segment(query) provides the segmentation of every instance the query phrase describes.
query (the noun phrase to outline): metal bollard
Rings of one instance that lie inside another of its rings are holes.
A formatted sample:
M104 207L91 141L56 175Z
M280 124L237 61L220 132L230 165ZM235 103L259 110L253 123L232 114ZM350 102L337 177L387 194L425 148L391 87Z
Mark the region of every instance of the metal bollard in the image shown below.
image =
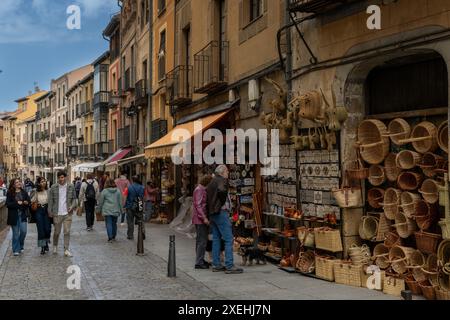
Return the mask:
M401 293L402 298L405 300L412 300L412 292L409 290L403 290Z
M168 277L176 277L176 265L175 246L175 235L170 235L169 253L168 266Z
M146 255L144 253L143 232L143 228L144 228L142 219L140 219L138 226L138 233L137 250L137 254L138 256L142 256Z

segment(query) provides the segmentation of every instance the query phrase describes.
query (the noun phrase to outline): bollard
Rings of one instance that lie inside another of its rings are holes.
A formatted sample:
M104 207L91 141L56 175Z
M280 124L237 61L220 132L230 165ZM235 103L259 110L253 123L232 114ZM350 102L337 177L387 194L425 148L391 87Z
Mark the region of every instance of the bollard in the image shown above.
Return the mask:
M144 252L143 233L143 228L144 228L142 219L141 218L138 224L138 232L137 251L137 255L140 256L144 256Z
M168 266L168 277L176 277L176 265L175 246L175 235L170 235L169 253Z
M412 300L412 292L409 290L402 290L401 295L404 300Z

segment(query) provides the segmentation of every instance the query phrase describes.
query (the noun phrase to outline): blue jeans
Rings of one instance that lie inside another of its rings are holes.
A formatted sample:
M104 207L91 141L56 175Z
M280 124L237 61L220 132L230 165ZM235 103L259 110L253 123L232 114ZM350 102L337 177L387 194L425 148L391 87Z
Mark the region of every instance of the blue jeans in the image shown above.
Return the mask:
M220 259L221 245L221 239L223 239L225 244L225 266L227 269L232 268L234 264L233 253L233 239L232 226L230 221L228 212L223 210L218 214L212 215L210 216L213 239L212 249L213 265L215 267L220 267L221 265Z
M107 215L109 216L105 216L105 221L107 232L108 238L109 240L114 239L116 238L117 232L117 224L118 218L119 217Z
M18 253L22 250L24 249L24 243L27 232L27 223L26 221L22 222L21 216L19 213L18 217L17 222L15 226L12 226L13 237L12 238L12 247L13 253Z
M36 223L38 234L38 247L43 247L47 246L51 236L51 226L50 219L48 216L48 212L46 207L39 207L35 214L36 214Z

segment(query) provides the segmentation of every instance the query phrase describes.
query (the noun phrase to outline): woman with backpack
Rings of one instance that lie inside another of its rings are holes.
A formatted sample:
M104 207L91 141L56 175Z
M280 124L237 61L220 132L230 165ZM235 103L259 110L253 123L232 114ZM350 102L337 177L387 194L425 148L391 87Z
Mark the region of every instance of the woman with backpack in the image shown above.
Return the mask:
M34 211L35 218L38 235L38 245L41 249L41 255L45 254L49 251L49 247L51 232L51 224L50 219L48 215L48 189L47 182L44 177L39 177L36 182L36 190L31 198L32 208Z
M106 230L107 228L108 242L110 243L116 240L117 229L117 225L118 217L122 214L123 210L122 199L122 195L120 191L116 186L115 181L109 178L105 182L103 192L101 192L98 206L98 210L105 218Z
M92 231L94 223L95 217L95 209L99 195L99 187L98 183L94 179L93 174L89 173L87 176L87 181L83 182L80 189L79 200L80 205L82 205L86 214L86 219L87 231Z
M12 247L13 255L17 256L24 251L24 244L27 231L27 221L29 212L29 208L31 201L27 192L23 188L22 182L18 179L11 179L7 194L6 203L8 210L7 224L11 226L13 234L12 239Z

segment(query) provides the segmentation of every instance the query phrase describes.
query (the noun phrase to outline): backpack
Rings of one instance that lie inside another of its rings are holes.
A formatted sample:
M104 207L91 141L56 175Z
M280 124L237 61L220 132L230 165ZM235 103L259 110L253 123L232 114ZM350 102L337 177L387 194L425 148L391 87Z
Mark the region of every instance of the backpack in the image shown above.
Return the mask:
M87 182L87 186L85 192L85 197L86 201L91 200L96 200L96 192L94 186L94 182L90 183Z
M136 195L132 204L131 203L131 208L135 213L140 214L144 211L144 203L143 198L136 193ZM133 189L135 189L134 186Z

